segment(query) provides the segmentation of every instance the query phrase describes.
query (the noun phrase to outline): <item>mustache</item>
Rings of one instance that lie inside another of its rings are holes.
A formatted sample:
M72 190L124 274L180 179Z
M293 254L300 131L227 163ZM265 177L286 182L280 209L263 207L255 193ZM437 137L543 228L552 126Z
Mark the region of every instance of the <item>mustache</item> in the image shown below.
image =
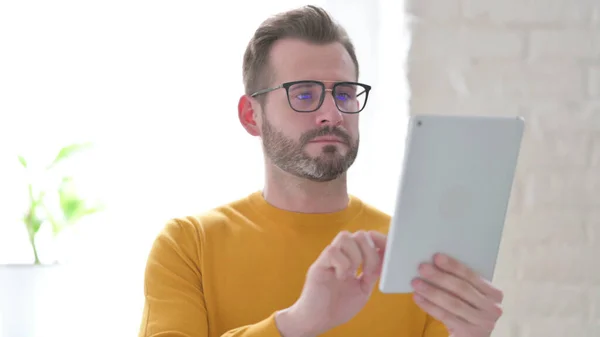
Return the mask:
M317 137L328 136L335 136L341 139L345 144L350 145L351 143L351 137L346 131L339 127L326 127L310 131L302 135L300 139L301 144L305 144Z

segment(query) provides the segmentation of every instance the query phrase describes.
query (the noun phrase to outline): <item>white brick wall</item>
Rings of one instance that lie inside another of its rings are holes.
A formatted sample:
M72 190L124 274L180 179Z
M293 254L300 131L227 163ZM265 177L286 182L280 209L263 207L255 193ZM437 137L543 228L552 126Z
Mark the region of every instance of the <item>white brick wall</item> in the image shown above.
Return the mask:
M495 281L506 292L505 315L493 337L600 337L600 0L407 0L407 12L411 17L412 42L407 66L411 96L411 113L521 115L526 118L527 127Z

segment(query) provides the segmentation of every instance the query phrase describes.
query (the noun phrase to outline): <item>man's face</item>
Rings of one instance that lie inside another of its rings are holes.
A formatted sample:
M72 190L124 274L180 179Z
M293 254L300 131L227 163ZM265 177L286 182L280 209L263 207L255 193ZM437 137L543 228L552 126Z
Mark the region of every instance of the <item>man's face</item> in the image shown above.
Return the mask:
M325 98L320 108L314 112L300 113L291 108L285 89L280 89L266 94L262 108L262 113L258 116L265 155L274 165L287 172L296 176L320 182L333 180L344 174L356 159L359 145L358 114L346 114L339 111L330 91L325 91ZM270 63L275 73L275 86L285 82L301 80L311 80L322 81L327 89L331 89L335 82L356 80L354 63L347 52L341 44L315 45L302 41L289 39L279 41L272 47ZM291 99L295 98L296 93L290 92Z

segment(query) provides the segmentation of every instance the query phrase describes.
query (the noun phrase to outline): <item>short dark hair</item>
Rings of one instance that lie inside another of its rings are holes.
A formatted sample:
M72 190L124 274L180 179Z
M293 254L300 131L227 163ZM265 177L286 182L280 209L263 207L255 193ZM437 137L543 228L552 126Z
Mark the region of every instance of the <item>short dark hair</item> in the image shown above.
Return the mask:
M359 72L359 67L354 46L349 36L344 28L334 20L328 12L316 6L309 5L303 7L279 13L265 20L258 28L248 44L243 59L243 78L245 93L249 95L268 86L273 74L269 68L269 55L273 45L278 40L288 38L295 38L318 44L323 44L339 42L344 46L354 63L357 79Z

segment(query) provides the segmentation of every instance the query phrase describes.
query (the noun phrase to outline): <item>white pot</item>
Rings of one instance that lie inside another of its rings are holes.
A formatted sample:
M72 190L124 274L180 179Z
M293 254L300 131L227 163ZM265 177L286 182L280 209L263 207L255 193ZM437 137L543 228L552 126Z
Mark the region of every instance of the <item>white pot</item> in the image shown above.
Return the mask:
M0 265L0 337L36 337L55 336L62 315L60 308L65 289L65 274L61 265Z

